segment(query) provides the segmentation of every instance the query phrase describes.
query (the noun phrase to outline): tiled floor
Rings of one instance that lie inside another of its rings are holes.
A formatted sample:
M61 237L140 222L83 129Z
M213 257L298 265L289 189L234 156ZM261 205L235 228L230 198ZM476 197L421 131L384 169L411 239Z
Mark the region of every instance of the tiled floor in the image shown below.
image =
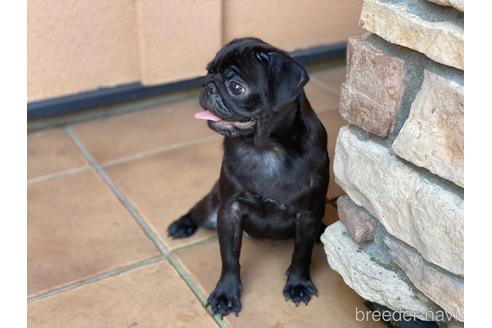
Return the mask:
M312 266L312 277L319 290L319 297L312 300L308 306L286 303L281 293L293 246L291 242L261 241L245 238L241 259L244 291L242 299L243 309L239 317L229 316L223 320L211 317L203 306L205 299L214 286L220 270L220 259L216 232L200 230L190 239L172 240L166 236L166 226L184 212L209 190L218 176L221 157L221 138L208 129L203 121L193 120L193 113L200 109L195 98L154 108L30 134L28 140L28 317L29 327L194 327L198 326L265 327L380 327L374 322L355 322L355 308L364 309L362 301L327 264L321 244L316 246ZM338 130L344 123L337 110L340 85L344 78L344 66L311 73L311 81L306 88L308 96L329 133L329 151L332 158ZM328 203L325 219L327 223L336 221L336 209ZM343 191L333 182L333 175L328 197L336 198Z

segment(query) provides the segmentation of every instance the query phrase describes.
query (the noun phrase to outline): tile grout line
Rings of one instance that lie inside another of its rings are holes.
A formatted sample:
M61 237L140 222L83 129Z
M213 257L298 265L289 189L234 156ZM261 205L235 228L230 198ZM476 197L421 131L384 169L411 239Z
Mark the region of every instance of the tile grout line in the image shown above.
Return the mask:
M63 128L72 141L96 172L100 176L124 207L129 211L131 215L146 235L154 244L161 254L165 255L169 253L167 249L152 229L143 219L138 212L128 200L102 168L85 148L78 139L69 126Z
M163 261L167 259L167 255L162 255L155 257L151 258L138 262L122 267L118 268L114 270L92 276L64 286L50 290L28 298L28 304L34 302L53 296L87 285L130 271L136 269L143 267L147 265L157 263Z
M199 138L192 141L174 144L169 146L164 147L150 150L139 153L129 156L107 161L101 164L101 167L104 168L134 160L135 160L158 154L166 153L175 150L207 142L213 140L217 139L220 137L212 135L210 136Z
M175 254L178 252L191 249L212 243L218 240L218 236L216 234L205 239L196 241L191 243L180 246L177 247L171 250L170 253Z
M198 288L189 275L176 260L173 254L170 253L154 232L140 216L134 207L129 202L123 194L117 187L108 175L104 171L100 164L98 164L89 152L82 144L71 129L70 126L66 126L64 130L74 144L101 178L105 181L108 186L113 192L122 204L130 213L145 233L151 240L162 254L159 258L167 259L182 279L205 308L206 312L210 314L205 306L206 302L205 297ZM225 328L229 327L217 316L212 316L220 328ZM65 291L65 289L59 291L59 293ZM47 297L52 294L44 296Z
M310 76L310 80L323 89L328 92L334 95L340 96L340 91L326 84L317 78L312 76Z
M169 263L173 266L178 274L190 289L200 302L204 308L207 313L215 320L219 327L224 328L228 328L228 326L223 319L221 319L219 315L212 315L206 306L207 299L200 289L195 283L192 278L186 270L182 266L180 262L175 258L174 254L169 254L168 259Z
M84 165L84 166L57 172L50 174L31 179L27 181L27 186L37 184L48 181L61 176L70 176L88 169L90 169L90 165Z

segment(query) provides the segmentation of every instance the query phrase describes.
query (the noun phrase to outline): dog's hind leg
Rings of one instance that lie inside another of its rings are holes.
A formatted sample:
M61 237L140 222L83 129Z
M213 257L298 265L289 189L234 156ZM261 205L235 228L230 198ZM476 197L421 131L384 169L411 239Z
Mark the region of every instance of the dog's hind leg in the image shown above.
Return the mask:
M198 227L211 229L216 227L217 219L217 211L220 200L219 195L218 182L216 182L210 192L198 202L195 205L191 210L170 224L167 229L169 236L173 238L183 238L188 237L194 234Z

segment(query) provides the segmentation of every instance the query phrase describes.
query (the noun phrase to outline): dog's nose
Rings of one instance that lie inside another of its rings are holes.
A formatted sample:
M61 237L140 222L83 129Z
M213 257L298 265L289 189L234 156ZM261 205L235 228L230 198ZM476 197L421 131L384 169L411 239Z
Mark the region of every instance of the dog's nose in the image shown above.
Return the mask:
M212 95L217 93L217 90L215 84L211 83L210 82L207 86L208 90L207 91L209 95Z

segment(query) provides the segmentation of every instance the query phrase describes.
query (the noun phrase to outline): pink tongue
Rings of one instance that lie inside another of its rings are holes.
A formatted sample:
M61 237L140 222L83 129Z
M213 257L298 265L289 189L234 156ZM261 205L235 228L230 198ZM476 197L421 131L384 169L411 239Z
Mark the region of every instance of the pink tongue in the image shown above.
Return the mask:
M221 119L209 111L203 111L195 114L194 117L198 119L208 120L215 121L221 121Z

